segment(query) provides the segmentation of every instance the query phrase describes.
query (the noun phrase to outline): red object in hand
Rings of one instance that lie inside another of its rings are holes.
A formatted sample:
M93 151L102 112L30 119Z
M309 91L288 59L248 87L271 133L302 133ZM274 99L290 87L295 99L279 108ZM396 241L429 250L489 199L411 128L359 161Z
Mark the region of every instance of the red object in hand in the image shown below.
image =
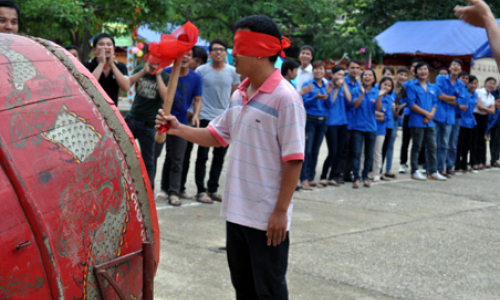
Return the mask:
M148 46L149 53L145 56L145 60L151 63L160 65L155 71L155 72L168 66L173 63L175 59L180 59L195 45L198 40L198 28L189 21L179 28L170 35L162 34L160 43L154 42L150 43Z
M161 126L158 130L159 133L165 133L169 130L170 126L168 123L166 124Z

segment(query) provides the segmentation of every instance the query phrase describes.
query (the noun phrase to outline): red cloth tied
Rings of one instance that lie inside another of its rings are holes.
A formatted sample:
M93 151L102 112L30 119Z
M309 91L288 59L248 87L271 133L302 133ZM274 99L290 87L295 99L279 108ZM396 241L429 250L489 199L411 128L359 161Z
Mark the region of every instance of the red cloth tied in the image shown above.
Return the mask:
M198 40L198 28L189 21L176 30L170 35L162 34L160 42L151 42L148 46L149 53L145 55L145 60L152 64L159 64L159 67L155 70L153 74L162 69L172 64L177 59L181 59L190 50L191 50Z
M287 57L283 49L290 48L290 40L282 35L281 41L276 37L266 34L249 31L237 30L233 40L234 44L232 54L249 56L254 57L270 57L279 54L283 58Z

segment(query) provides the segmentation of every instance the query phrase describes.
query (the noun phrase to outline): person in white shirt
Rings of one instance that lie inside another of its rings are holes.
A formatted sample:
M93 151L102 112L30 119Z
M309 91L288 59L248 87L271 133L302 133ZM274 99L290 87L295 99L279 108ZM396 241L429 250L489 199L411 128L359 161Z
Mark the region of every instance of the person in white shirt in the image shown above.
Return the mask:
M313 68L311 62L314 57L314 49L308 45L303 45L300 50L299 59L301 64L297 72L296 83L296 87L297 91L301 91L304 83L313 79ZM304 92L308 94L308 91Z
M472 133L471 155L470 160L473 171L484 169L486 161L486 142L484 138L488 123L488 114L495 114L495 108L494 104L495 100L494 97L491 93L494 89L497 83L496 79L492 77L488 77L485 82L484 88L477 90L478 98L478 104L474 110L474 114L477 124Z

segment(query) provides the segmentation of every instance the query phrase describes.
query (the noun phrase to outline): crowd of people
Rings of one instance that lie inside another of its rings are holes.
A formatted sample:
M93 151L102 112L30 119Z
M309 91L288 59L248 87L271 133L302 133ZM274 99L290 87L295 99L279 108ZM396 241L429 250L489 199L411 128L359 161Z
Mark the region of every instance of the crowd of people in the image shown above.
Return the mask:
M457 173L475 172L492 167L500 167L499 160L500 98L495 77L488 77L483 84L474 76L462 71L463 63L460 59L453 59L448 68L440 68L434 83L429 82L430 66L424 61L415 58L408 68L386 66L382 72L382 77L378 82L376 72L370 68L362 70L362 63L354 59L347 62L347 70L338 64L331 69L329 80L325 79L325 65L323 61L313 61L315 51L309 46L303 46L299 55L300 65L288 61L283 64L283 75L296 74L297 89L302 96L307 115L305 157L297 190L309 190L351 182L354 189L360 186L370 187L371 183L397 177L391 170L397 130L402 120L402 142L399 173L408 173L408 152L411 142L410 157L410 171L412 179L445 181ZM329 154L323 163L321 175L316 177L319 150L325 137ZM486 161L486 142L490 140L490 163ZM481 83L484 87L478 88Z

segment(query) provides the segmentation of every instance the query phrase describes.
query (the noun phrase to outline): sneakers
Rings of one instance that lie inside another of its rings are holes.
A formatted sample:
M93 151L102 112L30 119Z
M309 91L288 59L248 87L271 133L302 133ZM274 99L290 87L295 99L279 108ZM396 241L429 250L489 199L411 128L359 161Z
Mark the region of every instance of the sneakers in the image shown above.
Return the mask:
M401 174L407 173L408 165L404 164L400 165L399 173L403 173Z
M427 172L427 171L424 167L423 165L419 165L418 168L418 172L423 173L421 174L426 174Z
M438 172L436 172L432 174L429 177L429 179L442 181L446 181L447 179L448 178L442 175Z
M427 180L424 174L418 171L415 171L411 176L411 178L416 180L425 181Z

